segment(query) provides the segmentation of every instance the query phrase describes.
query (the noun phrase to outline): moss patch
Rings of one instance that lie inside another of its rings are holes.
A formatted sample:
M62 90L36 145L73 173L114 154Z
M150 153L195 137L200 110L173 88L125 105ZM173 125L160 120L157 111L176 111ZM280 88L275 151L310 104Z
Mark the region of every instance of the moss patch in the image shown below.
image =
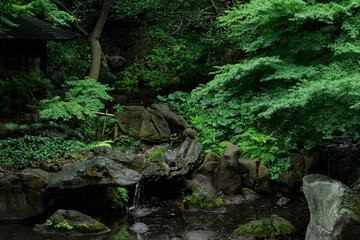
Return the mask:
M241 190L243 195L253 194L257 194L256 195L258 194L254 191L248 188L242 188Z
M273 217L269 218L252 221L246 224L240 226L236 229L234 230L233 234L243 236L262 237L283 236L292 234L295 230L294 226L291 223L284 219L280 217Z

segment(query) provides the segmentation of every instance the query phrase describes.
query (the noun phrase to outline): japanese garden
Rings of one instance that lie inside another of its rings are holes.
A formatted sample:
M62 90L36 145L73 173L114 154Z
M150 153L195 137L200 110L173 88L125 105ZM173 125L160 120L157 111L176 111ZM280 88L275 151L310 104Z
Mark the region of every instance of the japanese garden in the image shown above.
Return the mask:
M268 239L305 240L360 240L360 1L356 0L117 0L1 0L0 5L0 240L41 240L50 239L123 240L129 239L160 240L264 240Z

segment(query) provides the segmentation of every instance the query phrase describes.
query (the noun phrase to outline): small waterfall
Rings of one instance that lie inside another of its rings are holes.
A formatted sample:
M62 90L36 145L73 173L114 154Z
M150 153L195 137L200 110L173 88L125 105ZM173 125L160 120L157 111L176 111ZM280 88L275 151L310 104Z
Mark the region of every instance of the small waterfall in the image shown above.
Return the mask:
M142 187L142 182L141 180L136 184L134 198L132 207L130 208L132 209L137 207L139 203L141 195Z

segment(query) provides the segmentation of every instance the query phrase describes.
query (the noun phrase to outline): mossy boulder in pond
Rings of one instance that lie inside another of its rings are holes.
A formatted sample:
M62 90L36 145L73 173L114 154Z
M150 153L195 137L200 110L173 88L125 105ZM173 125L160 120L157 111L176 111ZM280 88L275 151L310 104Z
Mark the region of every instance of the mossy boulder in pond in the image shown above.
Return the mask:
M287 220L280 217L272 217L259 220L255 220L243 225L241 225L232 233L237 236L252 237L248 239L275 239L279 238L284 239L288 239L286 238L288 235L291 240L290 236L295 232L295 227Z
M58 235L81 236L95 236L105 234L111 231L111 230L99 221L94 219L89 216L74 210L65 210L59 209L43 224L39 224L34 227L34 231L40 232L45 235Z

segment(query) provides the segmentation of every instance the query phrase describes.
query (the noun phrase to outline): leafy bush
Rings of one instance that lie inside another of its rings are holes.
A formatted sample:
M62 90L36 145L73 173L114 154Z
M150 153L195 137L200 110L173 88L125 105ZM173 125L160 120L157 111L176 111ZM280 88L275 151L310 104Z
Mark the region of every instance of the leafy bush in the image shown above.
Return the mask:
M58 158L66 151L72 151L79 150L80 146L77 141L71 140L66 140L55 138L44 137L38 136L30 136L26 135L23 137L14 139L10 138L5 140L0 140L0 166L2 166L14 169L19 169L23 167L25 163L33 161L44 161L48 159L56 160Z
M184 116L192 128L198 132L196 139L204 145L205 151L207 153L212 151L222 155L225 151L226 146L231 142L237 145L241 148L242 157L261 158L262 163L268 167L271 173L271 178L277 178L276 172L280 170L287 171L290 167L289 153L294 147L290 142L290 140L280 141L271 136L272 134L261 133L256 126L257 124L253 115L249 115L241 107L240 103L235 100L215 105L214 102L206 98L199 100L200 93L204 86L196 89L191 94L182 92L176 92L166 97L159 96L158 99L167 104L173 110L180 115Z
M46 119L59 120L59 119L67 121L75 117L76 119L84 120L86 116L90 118L96 116L90 111L98 111L104 107L104 105L100 99L109 100L112 98L105 92L111 89L106 86L101 84L95 80L88 78L83 79L85 80L70 81L66 82L66 87L68 88L65 99L63 101L58 95L50 99L42 100L43 108L39 112L41 118Z

